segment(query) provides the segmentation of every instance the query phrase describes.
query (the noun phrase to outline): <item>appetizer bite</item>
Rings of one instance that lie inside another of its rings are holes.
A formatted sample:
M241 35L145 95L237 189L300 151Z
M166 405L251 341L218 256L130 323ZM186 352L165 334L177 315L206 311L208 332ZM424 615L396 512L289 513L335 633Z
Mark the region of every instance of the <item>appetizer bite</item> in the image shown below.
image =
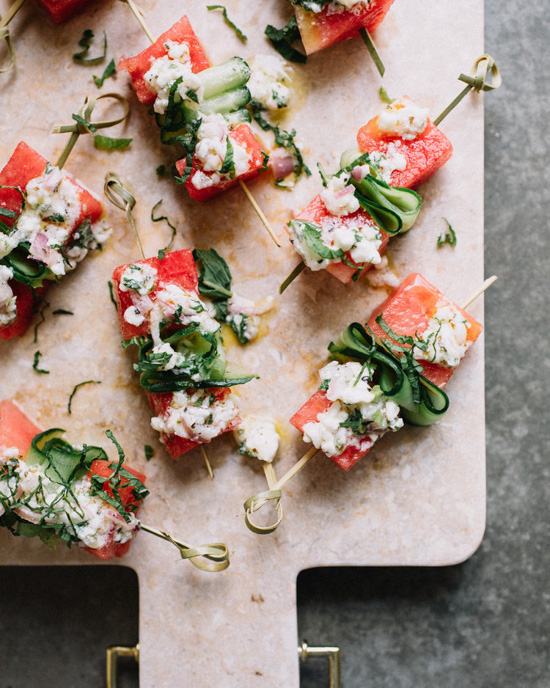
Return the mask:
M340 468L348 470L367 453L377 440L387 432L397 431L406 423L425 426L433 424L446 413L450 402L442 389L471 346L482 332L481 324L445 296L419 274L411 274L373 314L365 327L357 323L352 323L329 349L333 360L319 371L321 387L289 421L303 434L303 439L322 451Z
M287 225L291 243L302 258L303 263L299 265L281 287L281 293L306 266L315 272L324 269L344 283L356 281L373 266L380 265L390 237L407 232L414 224L421 208L421 197L412 190L403 188L391 188L384 179L383 171L370 154L354 155L347 151L342 157L340 170L330 178L323 173L324 191Z
M360 35L361 30L372 32L382 23L394 0L289 0L294 7L296 20L305 50L308 55L327 48L340 41Z
M163 143L184 145L186 156L176 162L179 183L184 183L191 197L201 203L257 175L265 169L265 157L249 126L250 115L246 107L250 101L250 92L246 85L250 77L250 68L242 58L235 57L218 66L212 68L188 20L185 16L136 57L121 58L117 69L128 71L138 98L143 104L152 105Z
M193 251L186 249L116 267L113 276L114 290L124 348L135 344L139 351L139 362L134 365L155 415L151 422L153 428L160 432L161 440L173 459L190 450L236 428L240 421L236 397L230 393L230 387L248 382L254 378L234 370L227 364L220 323L213 317L221 313L200 299L198 278ZM202 272L206 269L205 251L196 253ZM216 284L207 280L211 290L216 288ZM225 314L229 297L226 293Z
M357 140L360 151L370 153L372 161L377 164L381 171L384 179L390 186L414 188L428 179L450 159L453 149L449 140L437 126L429 119L429 109L420 107L409 98L405 96L387 103L378 114L359 130Z
M100 219L103 213L102 205L94 194L59 168L53 165L22 141L0 173L0 339L8 339L22 335L30 325L36 305L47 284L53 281L58 282L64 275L73 270L89 251L98 249L111 232Z
M136 513L149 491L144 487L145 475L124 464L124 454L110 430L106 434L116 446L119 461L111 461L103 448L91 446L74 447L63 438L64 430L53 429L43 432L11 401L5 400L0 403L0 525L8 528L13 534L28 537L36 536L53 549L62 540L69 546L76 545L102 559L108 559L125 555L140 526Z

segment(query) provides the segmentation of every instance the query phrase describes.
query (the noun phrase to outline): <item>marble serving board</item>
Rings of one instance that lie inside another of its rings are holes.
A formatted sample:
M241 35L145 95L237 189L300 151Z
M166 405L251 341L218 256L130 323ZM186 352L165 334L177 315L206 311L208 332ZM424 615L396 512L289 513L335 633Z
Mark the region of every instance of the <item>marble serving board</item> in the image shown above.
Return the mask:
M13 398L43 427L65 427L69 440L110 446L103 432L110 427L124 447L130 463L147 473L151 493L141 513L144 523L160 527L194 544L224 541L232 553L230 569L218 574L203 573L179 559L176 549L142 532L121 564L136 569L140 583L140 675L143 688L182 686L298 686L296 578L301 569L318 566L449 565L468 558L479 545L485 525L485 451L483 342L479 340L447 387L452 407L442 422L428 429L409 427L380 441L373 451L346 474L320 454L284 491L285 521L273 535L257 536L245 528L242 505L247 497L266 488L262 468L237 452L230 436L207 446L216 477L210 481L198 450L172 462L149 425L150 411L132 368L132 353L123 351L107 284L114 266L139 258L135 242L122 212L107 206L106 215L115 232L102 253L86 259L77 271L47 293L51 307L34 343L32 330L19 340L0 342L0 398ZM169 178L157 178L156 167L174 162L174 150L160 146L154 122L132 94L125 73L108 80L100 92L91 80L106 66L82 67L70 59L84 28L108 33L108 58L134 54L147 46L147 39L123 2L99 2L65 26L53 27L29 1L11 24L17 52L17 69L1 77L0 160L3 165L21 139L55 162L67 137L49 135L54 125L69 123L86 95L115 90L130 97L130 120L107 134L134 138L128 151L110 153L94 150L92 137L81 137L66 168L100 194L105 173L113 169L132 182L138 202L135 215L147 256L167 244L169 228L149 221L152 206L163 198L162 210L179 228L175 247L214 247L228 259L239 294L255 297L273 295L298 260L282 229L293 209L302 209L321 188L318 174L301 181L293 192L279 191L262 178L249 185L283 242L277 250L239 189L203 205L194 204ZM280 476L308 449L287 420L318 386L316 372L325 360L327 344L352 320L364 320L388 292L365 281L345 287L328 274L305 272L286 292L265 322L259 339L245 348L230 346L229 357L262 378L239 389L243 411L275 415L283 435L276 471ZM392 241L387 255L400 279L417 270L461 304L483 279L483 97L473 94L441 126L455 146L452 160L419 190L425 202L414 230ZM437 115L463 87L457 79L483 51L483 0L397 0L374 38L387 68L383 84L390 95L408 95ZM335 172L341 151L354 145L356 132L378 108L381 81L361 41L356 38L314 56L295 70L299 96L283 125L296 128L310 168L318 161ZM243 46L217 13L206 12L207 1L141 0L140 5L153 33L158 36L186 12L214 64L237 54L247 57L271 51L262 31L268 22L281 27L291 15L284 0L225 0L230 16L250 38ZM99 560L78 549L51 551L38 542L0 533L1 564L97 564ZM456 248L435 248L437 239L446 217L459 236ZM75 384L91 378L102 383L81 388L68 415L67 399ZM37 349L48 375L36 375L31 366ZM482 297L469 308L476 318L483 319ZM144 443L155 447L154 459L145 462ZM55 308L71 309L75 316L51 316Z

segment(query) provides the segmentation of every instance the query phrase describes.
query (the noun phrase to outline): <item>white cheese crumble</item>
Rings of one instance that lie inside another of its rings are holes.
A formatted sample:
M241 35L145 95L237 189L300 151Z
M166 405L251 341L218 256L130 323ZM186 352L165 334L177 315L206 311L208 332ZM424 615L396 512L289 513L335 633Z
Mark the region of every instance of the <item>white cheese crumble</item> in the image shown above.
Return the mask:
M407 166L407 160L405 156L399 152L399 149L395 142L390 142L385 153L377 152L370 153L370 158L380 173L382 180L389 184L391 183L391 177L394 171L404 171Z
M125 292L131 290L136 291L139 295L144 296L153 291L156 285L156 280L158 273L157 269L145 263L143 264L131 264L126 268L121 277L119 287L120 291Z
M239 453L245 454L264 462L271 463L274 459L278 450L280 438L273 420L266 418L251 416L244 416L241 423L234 431L234 436L239 446Z
M332 177L328 182L327 186L321 194L321 198L329 213L333 215L342 216L348 215L357 211L360 206L359 202L355 196L355 187L349 183L351 177L347 172L341 175Z
M288 71L289 67L287 62L277 55L256 55L251 68L251 77L247 85L251 93L252 100L261 105L263 109L275 111L288 106L291 95L291 79Z
M457 367L472 343L467 337L470 324L460 312L447 305L438 308L436 312L429 321L427 329L421 334L421 340L428 345L427 351L423 351L416 346L413 353L415 359L428 361L449 368Z
M175 90L188 107L195 109L203 101L204 88L198 74L193 73L189 50L189 46L185 42L179 43L169 40L164 44L167 54L153 61L150 68L144 75L144 79L152 92L157 94L153 107L158 114L164 114L168 106L170 91L175 82L181 78L181 82ZM196 101L189 97L188 91L195 93Z
M51 526L63 526L66 532L79 541L78 545L99 549L108 544L111 539L118 543L123 543L131 539L136 533L139 527L139 522L133 513L128 514L128 522L115 509L100 497L90 493L91 483L87 477L74 481L69 492L64 486L52 481L46 474L43 466L27 464L23 461L16 461L19 451L14 448L2 448L0 455L0 465L11 462L14 474L10 477L0 477L0 491L3 501L14 504L23 502L22 506L17 507L13 510L23 519L33 523Z
M174 392L172 397L171 404L163 415L152 417L151 422L153 429L167 435L174 435L201 443L209 442L230 428L238 419L237 397L230 395L222 397L217 396L210 390L199 389L201 390L186 389L188 390Z
M29 257L48 266L54 276L63 276L87 255L89 249L94 248L108 237L111 231L103 221L89 226L84 237L74 229L82 211L79 189L59 168L48 165L43 175L29 181L24 191L25 199L24 207L17 220L14 231L8 235L0 233L0 259L4 258L22 243L29 243Z
M13 323L17 316L16 307L16 296L14 296L11 286L9 284L9 280L13 278L13 273L12 269L4 265L0 265L0 327L6 327Z
M275 302L273 297L269 297L262 299L256 301L239 296L234 293L228 302L228 313L226 321L238 336L241 343L249 342L253 340L258 336L260 321L260 316L273 308Z
M381 112L378 117L378 129L384 133L399 135L403 140L413 140L425 130L428 123L429 109L425 108L421 108L408 98L405 97L400 100L386 106Z
M197 132L198 141L194 153L194 157L201 169L196 171L192 177L192 182L196 189L208 188L228 179L238 177L246 173L249 169L250 157L248 151L233 140L231 141L233 152L232 158L234 169L232 176L221 172L227 152L227 144L229 136L229 126L222 114L210 114L202 117L202 121ZM210 175L204 174L206 172L214 172Z
M399 430L403 425L403 421L399 416L399 406L394 402L386 398L378 385L372 385L373 370L357 362L350 362L343 364L333 361L319 371L319 375L327 389L327 399L332 402L331 408L317 415L317 420L305 424L303 428L304 440L319 448L328 456L337 456L350 446L366 451L384 432ZM346 423L357 420L365 431L359 434L352 427L342 427L342 423Z
M305 0L299 5L305 9L305 10L319 13L326 8L328 14L340 13L349 10L356 12L365 8L368 8L372 0L333 0L332 2L324 3L314 0Z
M374 222L365 216L344 220L337 216L323 217L321 226L311 222L320 232L320 240L325 247L333 251L342 251L348 254L357 265L371 264L376 265L382 260L380 253L380 247L382 243L382 234ZM311 245L307 242L304 230L304 222L297 220L290 222L291 241L307 266L313 271L324 269L332 263L341 262L342 257L323 258L317 254Z

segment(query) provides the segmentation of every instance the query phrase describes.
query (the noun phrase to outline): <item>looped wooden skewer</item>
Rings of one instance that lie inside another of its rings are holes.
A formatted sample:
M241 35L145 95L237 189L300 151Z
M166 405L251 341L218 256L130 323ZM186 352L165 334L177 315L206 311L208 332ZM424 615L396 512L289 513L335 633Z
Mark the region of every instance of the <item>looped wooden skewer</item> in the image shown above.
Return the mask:
M0 68L0 73L5 73L11 70L14 66L16 57L8 26L11 21L19 10L22 7L26 0L16 0L10 8L3 19L0 16L0 40L5 39L9 54L9 61L7 66Z
M113 172L108 172L105 177L104 186L104 192L109 201L118 208L125 211L128 220L132 227L136 240L140 254L142 259L145 260L145 255L133 216L132 211L136 203L136 200L132 193L130 185L122 180L120 176Z
M270 490L254 495L247 500L244 504L245 514L245 522L248 528L254 532L260 534L266 534L274 531L280 524L282 518L272 525L264 528L258 526L251 522L250 517L253 513L257 511L270 501L274 500L278 500L282 497L281 488L285 485L300 472L301 472L313 457L318 453L319 449L313 446L299 461L272 486Z
M283 518L283 510L281 502L282 492L280 489L273 489L277 482L275 471L272 463L265 462L263 468L270 490L255 495L247 500L244 505L245 511L245 522L248 528L253 532L257 534L267 534L272 532L278 528ZM277 519L273 524L266 526L259 526L252 521L251 517L254 512L270 501L275 501L274 507L277 513Z
M385 72L385 68L383 63L377 50L371 35L367 30L367 29L363 27L359 31L361 37L376 67L381 77L383 77Z
M56 165L61 170L75 145L80 135L84 134L93 133L99 129L105 129L116 125L125 120L129 113L129 104L127 99L119 94L115 93L107 93L97 97L86 96L84 104L76 115L73 114L74 123L67 125L61 125L54 127L52 133L56 134L63 133L71 133L71 136ZM91 120L91 116L97 101L105 98L110 98L119 102L123 107L123 114L118 118L93 122Z
M433 122L437 127L446 116L454 109L471 90L478 92L495 90L501 86L502 80L498 67L494 59L489 54L483 54L474 64L476 72L474 76L460 74L458 79L467 85L455 99L451 103ZM490 74L491 81L486 80Z
M239 180L239 186L252 206L258 217L277 247L281 248L279 241L266 216L248 188L242 180ZM147 26L141 12L132 0L120 0L128 5L151 43L156 42L151 32Z
M230 563L230 558L229 551L226 545L222 543L214 543L202 545L195 547L182 541L177 540L165 532L153 527L140 523L140 529L171 543L179 550L182 559L188 560L197 568L203 571L210 572L217 572L227 569Z

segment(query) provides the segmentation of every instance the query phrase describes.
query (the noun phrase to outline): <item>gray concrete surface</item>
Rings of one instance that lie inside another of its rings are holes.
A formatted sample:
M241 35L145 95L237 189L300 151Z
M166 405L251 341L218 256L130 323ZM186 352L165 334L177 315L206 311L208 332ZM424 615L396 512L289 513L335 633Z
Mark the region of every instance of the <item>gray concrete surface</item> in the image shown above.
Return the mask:
M486 295L487 492L488 496L487 531L480 550L465 564L447 569L392 569L320 570L302 573L298 588L300 636L312 644L336 644L342 648L343 688L410 688L445 686L449 688L546 688L550 687L549 588L550 551L548 547L550 490L549 481L547 388L550 382L550 359L547 354L550 259L548 209L550 205L550 176L548 171L550 92L548 76L550 69L550 20L547 3L520 3L516 0L486 0L486 50L497 59L505 81L501 91L486 96L485 251L486 275L498 274L500 280ZM309 661L302 673L302 688L328 687L326 663Z
M337 644L342 648L343 688L445 688L548 688L550 684L548 623L550 551L546 544L550 525L546 430L549 422L546 400L550 362L546 352L550 258L548 247L549 174L546 166L550 135L546 122L550 106L547 75L550 71L550 19L542 3L521 3L517 0L486 0L486 50L498 59L506 86L486 98L486 274L498 273L499 281L486 296L488 513L487 532L480 550L466 564L446 569L327 569L302 573L298 586L300 640L303 636L312 644ZM103 685L103 648L97 645L136 641L137 601L132 581L124 579L119 586L127 595L110 584L98 588L80 573L43 571L38 583L25 573L0 567L0 590L11 592L1 597L0 630L3 645L0 688L96 687ZM322 688L329 685L324 661L311 661L302 670L302 688ZM50 622L53 612L62 607L61 600L85 599L77 615ZM128 672L121 688L137 685L136 675ZM94 601L108 594L109 604Z

